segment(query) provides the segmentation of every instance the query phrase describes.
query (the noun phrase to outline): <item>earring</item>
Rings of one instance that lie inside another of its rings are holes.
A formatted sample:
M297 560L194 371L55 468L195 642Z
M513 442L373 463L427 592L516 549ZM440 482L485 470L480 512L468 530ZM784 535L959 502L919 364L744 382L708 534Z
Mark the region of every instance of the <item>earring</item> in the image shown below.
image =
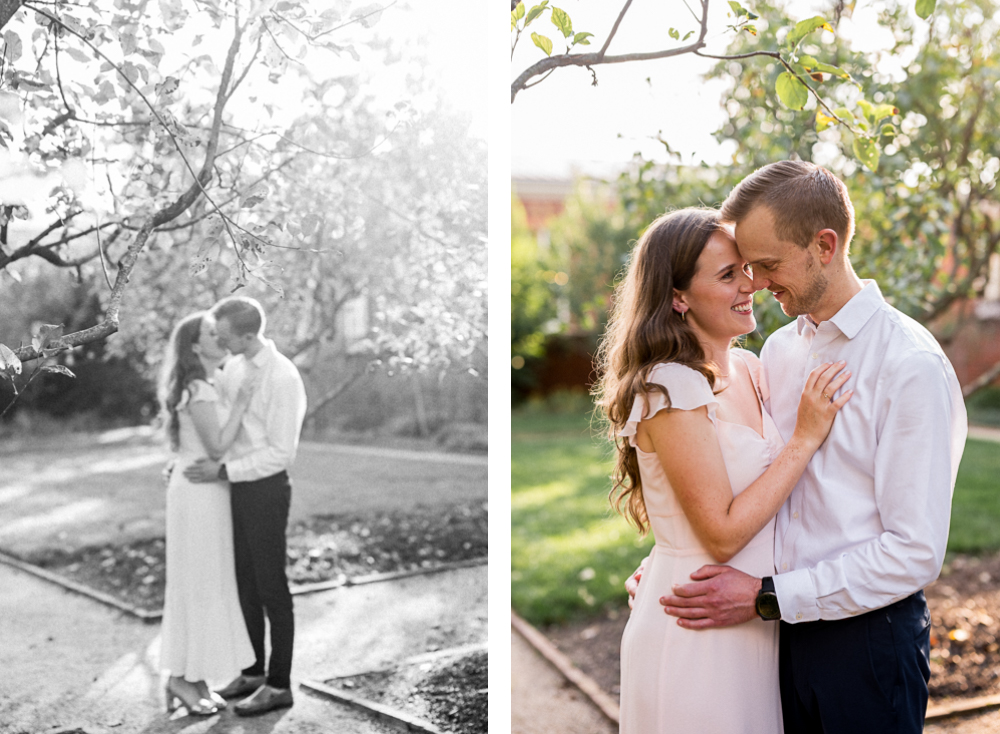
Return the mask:
M686 311L681 311L680 314L682 321L686 323Z

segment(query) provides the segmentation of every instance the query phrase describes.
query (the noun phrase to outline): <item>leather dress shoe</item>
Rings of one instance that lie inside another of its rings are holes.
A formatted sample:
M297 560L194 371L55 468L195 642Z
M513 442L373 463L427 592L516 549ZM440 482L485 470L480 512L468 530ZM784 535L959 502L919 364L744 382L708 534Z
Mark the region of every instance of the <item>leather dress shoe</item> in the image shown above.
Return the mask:
M244 696L255 691L266 683L266 676L262 675L258 676L247 676L241 674L224 687L216 690L215 693L224 698L232 698Z
M245 700L235 705L234 709L237 715L244 716L254 716L263 714L276 709L291 707L293 703L293 699L291 689L279 689L263 684L255 693Z

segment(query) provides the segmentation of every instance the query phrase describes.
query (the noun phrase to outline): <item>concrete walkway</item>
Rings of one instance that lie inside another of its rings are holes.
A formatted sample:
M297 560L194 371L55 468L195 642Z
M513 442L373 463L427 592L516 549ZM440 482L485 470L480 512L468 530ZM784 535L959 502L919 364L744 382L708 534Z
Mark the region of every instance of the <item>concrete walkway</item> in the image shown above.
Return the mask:
M585 695L563 678L561 674L516 632L511 630L511 710L512 734L615 734L618 730Z
M401 659L430 651L486 641L487 633L487 574L484 566L296 597L296 645L293 678L296 704L292 709L246 720L227 711L213 717L167 716L164 709L158 660L160 625L148 625L92 601L5 566L0 570L0 671L0 734L82 729L89 734L165 734L219 732L259 734L310 734L322 732L381 734L391 730L370 715L305 692L296 683L309 679L317 681L388 666Z

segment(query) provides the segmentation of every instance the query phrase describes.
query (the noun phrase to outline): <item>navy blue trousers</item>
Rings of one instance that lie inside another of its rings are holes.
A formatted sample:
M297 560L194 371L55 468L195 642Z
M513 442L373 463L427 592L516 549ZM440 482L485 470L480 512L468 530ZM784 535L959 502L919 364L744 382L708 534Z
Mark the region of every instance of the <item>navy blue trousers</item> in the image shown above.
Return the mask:
M289 689L294 637L293 603L286 576L286 528L290 504L291 486L287 472L283 472L260 480L232 483L231 500L237 585L242 611L256 659L255 664L242 672L247 675L267 675L267 684L279 688ZM271 657L269 666L265 666L265 617L270 626Z
M930 614L922 591L886 607L846 619L795 624L780 623L780 684L785 734L917 734L922 733L928 698Z

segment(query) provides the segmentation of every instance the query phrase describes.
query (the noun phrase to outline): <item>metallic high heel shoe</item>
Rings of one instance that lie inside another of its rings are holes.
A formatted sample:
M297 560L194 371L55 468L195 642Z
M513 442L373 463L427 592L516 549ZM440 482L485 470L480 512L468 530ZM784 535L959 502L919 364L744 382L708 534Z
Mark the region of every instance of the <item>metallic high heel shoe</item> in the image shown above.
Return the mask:
M165 693L167 713L173 713L180 705L184 705L189 715L208 716L218 713L220 709L212 700L201 698L196 690L184 692L174 687L172 678L167 681L165 688Z

